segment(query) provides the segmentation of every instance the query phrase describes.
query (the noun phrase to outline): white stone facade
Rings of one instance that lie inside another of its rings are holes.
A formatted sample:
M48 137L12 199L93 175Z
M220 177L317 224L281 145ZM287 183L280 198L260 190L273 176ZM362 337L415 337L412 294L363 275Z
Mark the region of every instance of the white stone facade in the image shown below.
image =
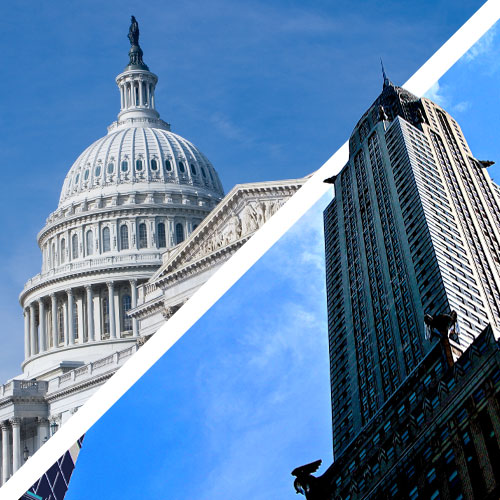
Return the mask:
M117 78L121 99L119 118L108 129L108 134L95 142L82 153L70 169L63 184L58 208L50 215L37 240L43 256L41 272L27 282L20 296L25 319L23 376L0 387L1 460L0 464L2 484L17 470L24 459L38 449L49 436L138 348L139 331L137 319L128 316L128 311L137 306L137 286L146 282L162 264L162 254L185 240L224 196L223 189L215 169L207 159L192 143L170 131L170 126L160 118L155 108L154 93L157 77L148 70L127 67Z
M87 148L69 170L63 185L58 207L48 218L37 240L43 256L41 272L28 281L20 295L25 321L23 375L0 386L0 486L104 383L108 380L167 319L282 205L301 187L305 179L237 185L225 198L218 175L209 161L192 143L170 131L170 125L160 119L155 107L154 94L157 77L143 65L140 69L130 66L117 77L121 106L117 121L108 127L108 134Z
M138 306L130 312L131 317L139 322L139 329L143 337L150 336L186 301L191 297L194 293L239 248L301 187L305 179L264 182L238 185L234 187L185 242L164 254L164 263L148 282L138 287Z

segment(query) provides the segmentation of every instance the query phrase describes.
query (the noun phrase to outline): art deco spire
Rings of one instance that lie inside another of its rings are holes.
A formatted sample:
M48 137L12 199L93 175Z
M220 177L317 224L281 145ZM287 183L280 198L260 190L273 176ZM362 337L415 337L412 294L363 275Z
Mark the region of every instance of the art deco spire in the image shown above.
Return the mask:
M392 85L392 83L388 78L386 74L382 59L382 58L380 59L382 72L383 80L383 86L386 87Z

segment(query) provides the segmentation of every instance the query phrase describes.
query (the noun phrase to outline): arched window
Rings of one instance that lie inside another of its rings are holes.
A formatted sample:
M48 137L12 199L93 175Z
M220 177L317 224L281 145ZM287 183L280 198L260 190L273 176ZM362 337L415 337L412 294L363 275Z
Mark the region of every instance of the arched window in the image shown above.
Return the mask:
M84 180L87 180L89 176L89 171L87 168L84 173Z
M145 248L147 248L147 230L146 225L145 223L141 223L140 225L139 223L139 247L140 249Z
M103 252L108 252L111 250L110 243L110 229L107 227L105 227L102 232L102 237L103 241L102 242L102 246Z
M72 239L72 258L74 259L78 258L78 236L75 234L73 234Z
M112 174L114 171L114 164L113 162L109 162L107 166L107 170L108 174Z
M93 253L93 233L90 229L86 234L86 251L87 255L92 255Z
M197 171L195 166L194 164L190 164L191 171L192 175L197 175Z
M101 300L102 308L103 333L106 338L109 337L110 332L109 317L109 300L107 296L103 296L102 301Z
M123 331L128 331L132 329L132 318L130 318L127 314L127 310L128 312L131 308L131 299L130 295L127 294L122 296L122 319Z
M175 230L176 238L176 244L177 244L181 243L184 239L184 229L182 224L177 222Z
M128 170L128 161L124 160L121 163L121 168L122 172L127 172Z
M73 303L73 326L74 338L77 339L78 339L78 308L75 300Z
M206 171L204 167L201 167L202 176L205 178L206 178Z
M165 162L165 167L168 172L171 172L172 170L172 166L170 160L166 159Z
M128 226L124 224L120 228L120 249L122 250L129 249L129 235Z
M137 159L136 162L136 170L138 171L142 171L143 167L143 164L142 159Z
M166 241L165 224L163 223L159 223L157 232L158 236L158 247L162 248L166 247Z
M158 163L156 159L152 159L151 162L151 170L156 171L158 170Z
M60 262L62 265L65 261L66 247L66 243L64 238L62 239L61 240L60 246L61 250L60 258Z
M183 162L179 162L178 164L180 172L183 173L185 172L185 167Z

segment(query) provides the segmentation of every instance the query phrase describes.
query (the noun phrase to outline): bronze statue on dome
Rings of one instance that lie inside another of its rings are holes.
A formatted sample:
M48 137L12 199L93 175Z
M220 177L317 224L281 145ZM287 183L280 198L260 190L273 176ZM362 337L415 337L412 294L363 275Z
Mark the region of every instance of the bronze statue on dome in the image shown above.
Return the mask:
M131 24L129 28L128 36L131 46L129 53L129 63L126 69L141 69L150 70L147 66L143 61L143 52L139 44L139 34L140 34L138 22L134 16L131 16Z
M139 28L138 23L135 17L131 15L131 24L129 30L128 37L130 41L131 46L135 46L134 45L138 46L139 44Z

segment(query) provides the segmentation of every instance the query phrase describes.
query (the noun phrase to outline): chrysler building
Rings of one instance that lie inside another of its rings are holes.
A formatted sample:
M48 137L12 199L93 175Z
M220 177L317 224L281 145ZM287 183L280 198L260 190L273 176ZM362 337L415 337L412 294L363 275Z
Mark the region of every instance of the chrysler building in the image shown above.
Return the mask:
M392 83L384 74L383 91L355 126L349 142L349 161L334 180L335 198L325 211L326 268L334 451L336 456L370 419L429 351L431 344L427 338L424 316L456 312L457 320L451 340L453 355L458 357L489 323L495 330L500 324L500 189L489 177L487 167L493 162L481 161L474 157L458 124L447 112L427 98L419 98Z

